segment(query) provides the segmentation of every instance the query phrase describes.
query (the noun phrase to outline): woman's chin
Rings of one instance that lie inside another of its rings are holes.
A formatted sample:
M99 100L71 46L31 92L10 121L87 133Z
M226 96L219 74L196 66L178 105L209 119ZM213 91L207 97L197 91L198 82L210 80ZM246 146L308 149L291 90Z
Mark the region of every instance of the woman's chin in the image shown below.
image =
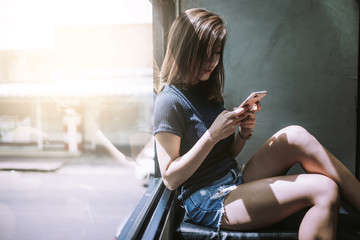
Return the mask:
M207 81L209 78L211 74L211 72L209 73L205 73L205 74L201 76L199 80L202 81Z

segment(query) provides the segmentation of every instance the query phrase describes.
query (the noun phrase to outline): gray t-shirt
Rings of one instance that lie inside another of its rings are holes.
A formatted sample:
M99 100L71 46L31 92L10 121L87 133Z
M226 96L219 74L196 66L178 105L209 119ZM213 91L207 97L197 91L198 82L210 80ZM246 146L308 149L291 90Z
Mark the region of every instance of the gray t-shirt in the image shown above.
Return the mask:
M158 94L155 101L154 112L154 134L161 132L169 132L181 137L180 155L187 153L202 136L212 124L218 115L226 108L222 105L209 102L203 93L201 83L187 90L180 90L173 85L165 85L164 90ZM232 169L237 167L236 160L231 156L230 147L234 139L233 133L230 136L217 143L200 166L193 175L180 186L180 191L179 200L183 200L187 198L194 192L206 186L212 182L222 177Z

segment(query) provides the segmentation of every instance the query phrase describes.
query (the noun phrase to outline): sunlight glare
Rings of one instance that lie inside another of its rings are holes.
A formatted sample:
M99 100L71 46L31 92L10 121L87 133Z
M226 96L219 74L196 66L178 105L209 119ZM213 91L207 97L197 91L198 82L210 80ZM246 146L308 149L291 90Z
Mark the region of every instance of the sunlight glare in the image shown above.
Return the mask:
M54 47L54 27L59 26L100 25L119 24L132 24L151 23L152 19L151 3L147 0L65 0L34 0L30 1L24 0L0 0L0 31L2 36L0 39L0 50L19 49L48 49Z

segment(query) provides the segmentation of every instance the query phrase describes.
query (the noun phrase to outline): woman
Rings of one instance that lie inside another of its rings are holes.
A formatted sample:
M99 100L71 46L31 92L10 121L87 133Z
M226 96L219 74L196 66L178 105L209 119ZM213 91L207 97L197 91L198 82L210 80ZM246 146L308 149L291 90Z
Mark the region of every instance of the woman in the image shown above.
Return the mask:
M340 195L360 212L360 183L348 170L311 135L300 126L289 126L276 133L261 147L240 171L234 158L238 155L251 135L256 122L254 110L247 106L239 107L231 111L224 110L222 94L224 80L223 53L226 39L226 28L222 19L215 14L202 9L191 9L177 17L170 30L167 51L161 71L161 84L155 104L154 119L156 144L159 164L164 184L171 190L179 189L179 197L189 217L196 223L220 229L247 230L269 226L302 209L309 209L303 219L299 231L299 239L334 239L336 235L337 214L339 209ZM291 166L299 162L308 174L304 174L288 176L284 175Z

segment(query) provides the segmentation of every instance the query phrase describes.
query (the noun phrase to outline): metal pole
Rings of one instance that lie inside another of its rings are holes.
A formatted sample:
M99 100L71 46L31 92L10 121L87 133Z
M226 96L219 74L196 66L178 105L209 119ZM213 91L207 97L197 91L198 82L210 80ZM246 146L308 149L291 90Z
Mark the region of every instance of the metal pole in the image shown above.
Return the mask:
M154 82L154 90L158 84L159 79L158 77L165 54L166 50L167 35L172 23L175 19L176 15L176 10L174 0L152 0L153 24L153 54L154 62L153 60ZM155 145L154 148L155 156L154 155L155 172L155 178L161 177L161 176L158 164L156 150Z

